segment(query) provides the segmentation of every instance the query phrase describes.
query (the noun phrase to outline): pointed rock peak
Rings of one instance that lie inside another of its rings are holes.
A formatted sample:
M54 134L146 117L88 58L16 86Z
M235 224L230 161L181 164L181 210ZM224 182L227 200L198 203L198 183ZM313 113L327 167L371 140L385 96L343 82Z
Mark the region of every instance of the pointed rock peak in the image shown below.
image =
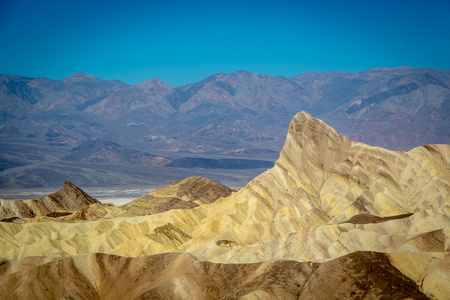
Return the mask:
M79 188L72 183L68 181L65 181L64 183L64 187L60 190L51 195L54 195L63 192L65 193L70 192L75 192L87 196L87 198L92 198L87 194L80 188Z
M64 187L55 193L40 198L11 201L6 201L0 200L0 220L5 219L18 217L23 218L32 218L36 216L50 216L54 213L60 211L67 211L65 212L75 211L92 204L100 203L98 200L91 197L82 190L70 182L65 181Z
M64 203L59 203L65 206L71 206L70 202L73 203L79 207L83 207L92 204L96 203L100 203L98 200L93 198L86 193L80 188L79 188L69 181L65 181L63 188L56 192L48 196L44 197L45 198L47 197L54 201L59 202L66 202Z
M347 138L343 136L336 130L321 120L315 118L303 111L296 115L290 123L287 139L282 151L281 156L294 158L297 157L308 157L308 160L313 160L319 166L325 170L332 167L337 162L346 158L347 152L352 142Z
M68 181L65 181L64 184L64 188L67 188L78 189L74 184Z
M297 136L300 134L303 138L307 138L308 143L312 141L317 142L324 138L338 138L340 142L341 138L348 140L347 138L341 135L338 131L321 120L315 118L303 110L302 112L297 113L295 117L293 118L289 127L289 134Z

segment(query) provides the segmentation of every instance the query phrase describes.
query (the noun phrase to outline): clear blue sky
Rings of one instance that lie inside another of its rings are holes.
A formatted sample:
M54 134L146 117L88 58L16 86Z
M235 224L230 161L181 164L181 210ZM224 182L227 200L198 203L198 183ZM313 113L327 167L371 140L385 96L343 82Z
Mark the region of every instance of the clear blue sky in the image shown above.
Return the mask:
M155 1L17 0L0 0L0 73L36 77L61 79L77 72L84 72L103 79L119 79L132 85L155 77L175 86L198 81L217 72L230 73L239 70L246 70L262 74L292 76L307 72L336 70L356 72L371 68L408 66L450 69L450 0L406 1L389 0L371 1L282 1L217 0L205 1Z

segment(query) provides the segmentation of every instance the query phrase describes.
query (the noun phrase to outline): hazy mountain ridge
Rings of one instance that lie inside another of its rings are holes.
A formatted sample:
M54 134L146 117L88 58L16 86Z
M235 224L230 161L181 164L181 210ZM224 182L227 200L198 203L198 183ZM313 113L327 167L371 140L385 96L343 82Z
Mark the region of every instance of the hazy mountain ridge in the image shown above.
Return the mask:
M398 150L407 150L423 144L449 142L450 102L450 71L433 69L404 67L395 69L375 69L357 73L334 72L302 74L288 79L280 76L276 77L241 71L230 74L215 74L199 82L175 88L157 79L150 80L130 86L116 81L101 80L86 74L78 73L60 81L1 75L3 121L23 131L29 129L31 122L38 128L48 126L48 119L61 125L78 127L95 120L98 130L107 130L112 126L108 120L115 120L115 125L135 134L124 136L138 143L146 134L167 139L174 138L187 142L187 136L198 138L201 143L216 143L216 148L227 151L226 143L232 143L244 147L254 147L279 151L283 142L278 133L284 131L295 111L305 110L326 121L348 136L362 142ZM165 144L155 144L147 140L148 146L164 150ZM408 138L399 138L395 131L404 132ZM78 132L92 138L94 134L87 132ZM392 128L391 133L384 128L383 123ZM74 110L78 111L76 119L70 112Z
M128 86L124 83L116 80L112 81L102 80L87 74L80 73L76 73L68 77L59 81L42 78L35 79L18 76L1 75L0 79L1 93L1 110L5 112L2 121L7 121L31 115L34 112L47 111L51 111L59 108L71 110L80 110L104 98L118 89ZM20 112L16 111L17 108L21 108ZM11 105L16 105L16 110Z
M153 79L130 86L113 93L108 97L86 109L87 112L97 115L101 115L108 119L118 119L122 120L127 119L137 114L137 112L148 113L148 116L142 115L139 118L160 116L160 118L166 118L175 112L175 111L166 100L167 96L173 93L173 87L157 79ZM148 122L154 121L149 118Z

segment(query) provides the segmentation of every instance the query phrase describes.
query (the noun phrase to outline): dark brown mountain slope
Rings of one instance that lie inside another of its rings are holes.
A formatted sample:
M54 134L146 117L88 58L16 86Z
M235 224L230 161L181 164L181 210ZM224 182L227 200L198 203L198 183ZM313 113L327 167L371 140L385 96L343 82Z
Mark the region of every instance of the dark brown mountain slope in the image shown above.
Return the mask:
M168 253L136 258L129 258L104 254L94 254L54 259L28 258L20 260L0 260L0 295L8 295L8 299L182 299L289 299L429 299L420 292L416 284L391 265L387 255L373 252L358 252L324 263L300 263L292 261L278 260L249 264L217 264L198 260L186 253Z

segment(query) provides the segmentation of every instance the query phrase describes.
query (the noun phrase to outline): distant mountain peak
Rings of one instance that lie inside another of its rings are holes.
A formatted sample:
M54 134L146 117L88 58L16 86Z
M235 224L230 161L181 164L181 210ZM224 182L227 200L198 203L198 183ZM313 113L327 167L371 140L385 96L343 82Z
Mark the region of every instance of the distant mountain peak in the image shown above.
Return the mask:
M100 79L88 74L80 72L77 72L61 80L63 82L67 82L86 81L91 81L96 80L94 81L102 80Z
M234 79L238 77L245 77L260 76L264 76L258 74L243 70L239 70L232 73L227 74L222 72L214 74L202 80L201 83L215 81L221 81L225 80Z
M134 85L136 87L143 88L143 89L151 87L162 87L168 89L173 89L174 87L167 83L159 79L155 78L141 82Z

